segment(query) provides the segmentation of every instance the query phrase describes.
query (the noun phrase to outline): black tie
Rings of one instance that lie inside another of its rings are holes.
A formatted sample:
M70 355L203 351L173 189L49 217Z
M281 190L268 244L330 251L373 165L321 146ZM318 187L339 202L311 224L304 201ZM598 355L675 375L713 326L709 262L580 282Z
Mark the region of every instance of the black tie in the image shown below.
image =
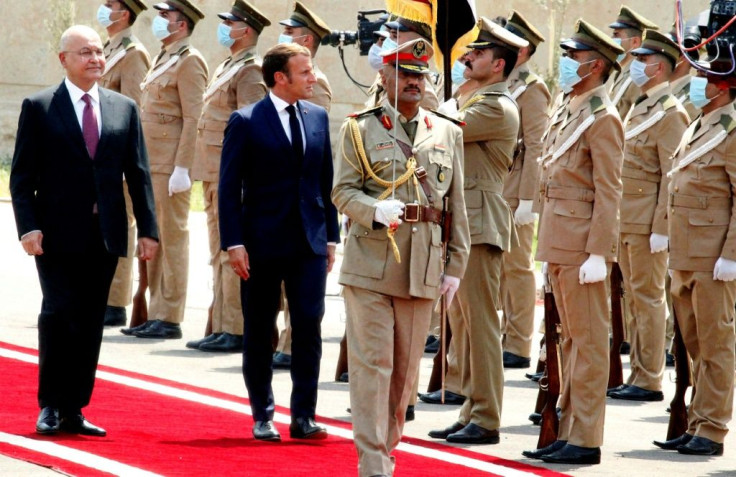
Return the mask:
M295 157L300 163L303 158L303 142L300 125L296 115L296 111L294 105L289 105L286 109L289 114L289 122L292 140L291 141Z

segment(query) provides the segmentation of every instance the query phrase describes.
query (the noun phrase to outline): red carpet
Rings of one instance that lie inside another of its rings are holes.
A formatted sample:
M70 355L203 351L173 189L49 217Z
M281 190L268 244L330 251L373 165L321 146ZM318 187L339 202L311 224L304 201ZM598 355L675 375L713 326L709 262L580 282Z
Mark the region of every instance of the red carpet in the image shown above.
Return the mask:
M257 442L251 436L252 418L242 412L247 401L243 398L153 377L101 366L91 405L84 411L87 418L108 430L106 438L90 438L65 434L49 437L35 435L37 374L36 351L0 342L0 381L4 383L0 409L0 453L79 476L98 475L138 475L282 476L320 475L357 476L357 458L353 443L345 434L351 426L344 422L320 417L318 422L338 428L326 440L311 442L288 438L288 425L276 423L283 439L280 444ZM563 474L418 439L407 439L402 450L396 450L397 477L436 475L486 476L491 475L523 475L558 476ZM30 357L33 363L17 359L15 352ZM277 408L276 412L288 416L288 409ZM472 466L448 462L458 459ZM140 389L149 383L152 388Z

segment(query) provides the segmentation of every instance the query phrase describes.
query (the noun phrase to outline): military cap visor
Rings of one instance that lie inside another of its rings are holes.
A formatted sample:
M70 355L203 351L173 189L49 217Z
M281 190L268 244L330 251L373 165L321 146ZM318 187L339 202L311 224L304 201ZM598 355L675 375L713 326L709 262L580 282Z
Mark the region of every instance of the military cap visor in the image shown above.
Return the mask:
M632 50L632 55L643 55L660 54L665 56L670 59L673 63L677 62L681 53L679 48L668 35L659 32L654 30L645 30L641 47Z
M395 21L386 22L385 25L388 28L394 30L402 31L403 32L410 31L412 30L408 27L404 25L397 20L393 20Z
M307 8L302 2L296 1L293 12L288 19L278 22L282 25L295 28L307 28L313 32L320 40L329 34L331 30L329 26L318 16Z
M396 49L381 53L384 64L391 64L399 70L410 73L425 74L430 72L428 65L429 59L433 54L433 50L431 45L423 39L415 39L400 45Z
M160 11L178 11L195 23L204 18L204 14L196 7L186 0L168 0L168 1L159 3L154 5L153 8Z
M646 29L658 29L657 25L631 9L627 6L623 5L620 10L617 19L608 26L612 29L635 29L642 32Z
M267 26L269 26L271 23L264 15L253 7L242 0L236 0L231 8L230 12L219 13L218 17L224 20L227 20L239 22L245 22L259 33Z
M529 42L519 36L482 16L478 23L480 31L476 40L468 45L469 48L476 49L485 49L495 47L501 47L517 53L520 49L528 46Z
M567 50L592 51L596 51L612 63L614 69L619 70L621 66L617 61L618 55L624 53L624 49L616 43L608 36L593 26L581 19L576 22L575 31L570 38L562 40L560 44L561 48Z
M634 22L626 22L618 20L610 24L608 28L615 29L635 29L643 32L643 28L638 24Z
M280 21L279 24L290 27L297 28L306 27L307 25L294 19L290 18Z

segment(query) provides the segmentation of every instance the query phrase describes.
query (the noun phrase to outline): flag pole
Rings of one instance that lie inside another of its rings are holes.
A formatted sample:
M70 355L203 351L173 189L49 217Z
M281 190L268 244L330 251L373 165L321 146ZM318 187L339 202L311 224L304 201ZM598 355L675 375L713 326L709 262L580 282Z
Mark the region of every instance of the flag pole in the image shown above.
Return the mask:
M443 44L439 45L442 51L443 59L444 91L444 101L448 101L452 95L452 78L451 74L452 66L452 55L449 34L449 16L450 0L438 0L442 4L444 8L438 10L438 16L441 11L444 17L441 21L444 28L444 33L442 41Z

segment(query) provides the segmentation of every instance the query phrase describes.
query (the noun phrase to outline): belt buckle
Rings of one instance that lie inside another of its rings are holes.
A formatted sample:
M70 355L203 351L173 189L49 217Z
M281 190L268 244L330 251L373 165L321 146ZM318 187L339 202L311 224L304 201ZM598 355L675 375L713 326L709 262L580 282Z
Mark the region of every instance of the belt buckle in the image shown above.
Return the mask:
M403 220L408 223L419 222L421 214L421 210L419 204L411 203L405 205Z

